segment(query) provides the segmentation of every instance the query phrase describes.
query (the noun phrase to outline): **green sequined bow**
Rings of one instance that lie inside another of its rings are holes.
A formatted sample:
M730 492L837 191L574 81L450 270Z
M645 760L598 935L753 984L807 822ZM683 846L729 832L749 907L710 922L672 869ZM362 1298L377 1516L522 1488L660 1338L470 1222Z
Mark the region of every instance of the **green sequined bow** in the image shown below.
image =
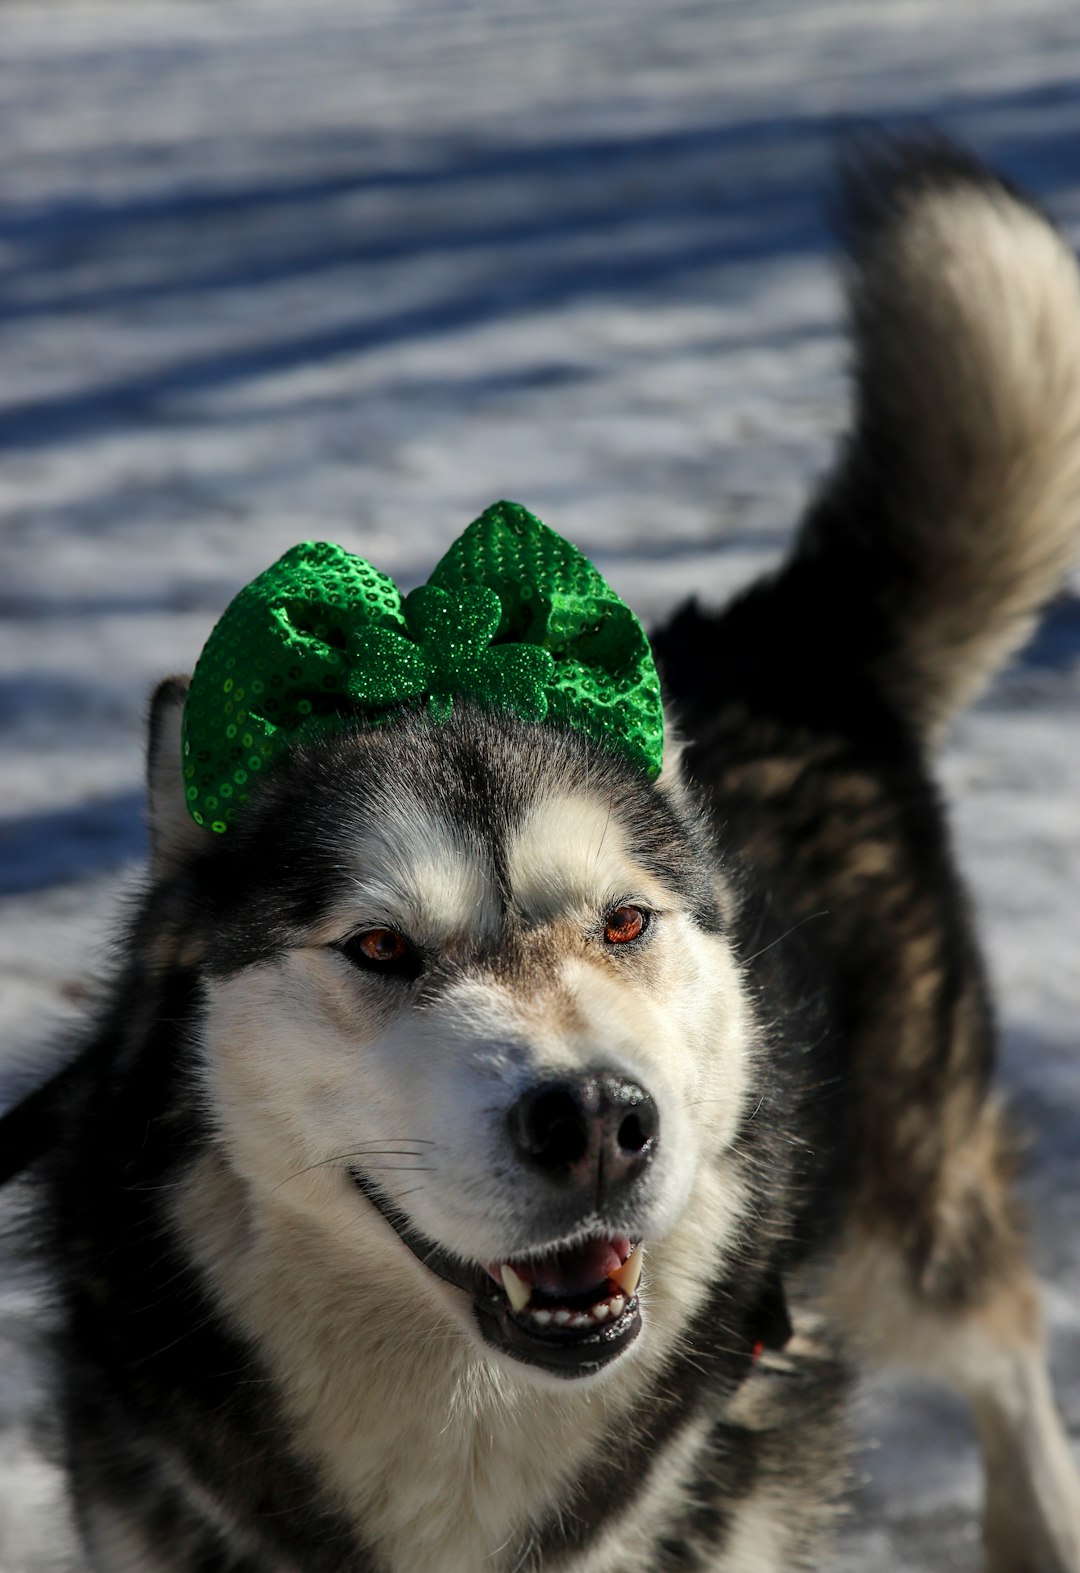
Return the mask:
M222 833L234 822L260 772L296 746L357 725L384 725L407 708L424 708L437 723L449 718L455 698L466 698L528 721L566 725L621 753L653 780L661 769L663 729L659 684L647 639L639 621L580 552L515 503L503 502L491 507L457 539L427 582L403 599L392 581L361 558L329 543L298 544L239 593L209 636L192 680L184 715L184 774L188 806L196 821Z

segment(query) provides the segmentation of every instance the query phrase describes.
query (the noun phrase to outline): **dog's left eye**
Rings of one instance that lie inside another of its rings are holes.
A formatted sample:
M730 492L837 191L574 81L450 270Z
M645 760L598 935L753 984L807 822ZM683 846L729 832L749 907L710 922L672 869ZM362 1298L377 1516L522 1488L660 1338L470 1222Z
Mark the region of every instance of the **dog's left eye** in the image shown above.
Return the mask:
M347 958L365 970L388 972L399 976L416 977L421 970L422 958L410 941L398 931L388 927L375 927L353 936L338 947Z
M625 944L637 939L644 933L648 925L648 914L641 908L631 905L621 905L607 913L604 928L604 937L607 942L614 945Z

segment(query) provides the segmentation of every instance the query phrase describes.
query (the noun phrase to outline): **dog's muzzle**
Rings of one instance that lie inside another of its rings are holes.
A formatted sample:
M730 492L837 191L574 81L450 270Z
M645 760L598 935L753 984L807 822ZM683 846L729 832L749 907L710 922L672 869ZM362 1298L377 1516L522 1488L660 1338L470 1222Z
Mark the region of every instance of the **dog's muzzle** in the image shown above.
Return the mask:
M567 1379L591 1375L625 1352L642 1328L638 1292L643 1256L642 1245L625 1235L585 1238L568 1246L518 1260L478 1267L457 1257L423 1235L364 1173L352 1170L354 1181L424 1267L471 1297L479 1330L486 1341L508 1356Z

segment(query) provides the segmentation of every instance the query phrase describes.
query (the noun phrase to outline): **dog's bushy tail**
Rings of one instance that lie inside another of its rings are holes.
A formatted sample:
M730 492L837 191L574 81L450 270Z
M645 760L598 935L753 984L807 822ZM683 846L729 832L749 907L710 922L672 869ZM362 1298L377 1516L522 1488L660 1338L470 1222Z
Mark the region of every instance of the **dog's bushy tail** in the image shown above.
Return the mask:
M1040 607L1060 588L1065 571L1080 549L1080 279L1073 254L1043 214L969 156L937 141L862 147L846 165L840 220L849 258L848 297L854 337L854 415L851 436L799 534L791 569L807 568L819 585L830 581L868 610L873 649L850 653L867 661L878 684L920 733L931 738L1029 636Z

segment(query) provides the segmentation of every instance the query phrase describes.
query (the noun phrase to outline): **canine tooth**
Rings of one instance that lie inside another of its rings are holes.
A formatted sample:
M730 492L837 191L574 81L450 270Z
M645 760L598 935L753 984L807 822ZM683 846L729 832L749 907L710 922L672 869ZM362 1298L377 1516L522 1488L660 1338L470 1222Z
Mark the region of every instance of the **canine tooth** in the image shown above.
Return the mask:
M565 1326L571 1321L571 1312L561 1309L553 1312L553 1319L556 1325Z
M618 1318L623 1313L625 1306L625 1301L622 1295L618 1295L611 1298L608 1302L609 1312L610 1316L614 1319Z
M643 1250L640 1242L633 1249L627 1259L617 1271L613 1272L609 1276L624 1292L628 1298L633 1296L638 1286L641 1274Z
M544 1327L548 1326L552 1320L552 1312L545 1310L534 1310L531 1314L531 1320L538 1325Z
M514 1311L519 1312L527 1305L531 1295L531 1288L521 1278L509 1264L501 1264L500 1273L505 1291Z

